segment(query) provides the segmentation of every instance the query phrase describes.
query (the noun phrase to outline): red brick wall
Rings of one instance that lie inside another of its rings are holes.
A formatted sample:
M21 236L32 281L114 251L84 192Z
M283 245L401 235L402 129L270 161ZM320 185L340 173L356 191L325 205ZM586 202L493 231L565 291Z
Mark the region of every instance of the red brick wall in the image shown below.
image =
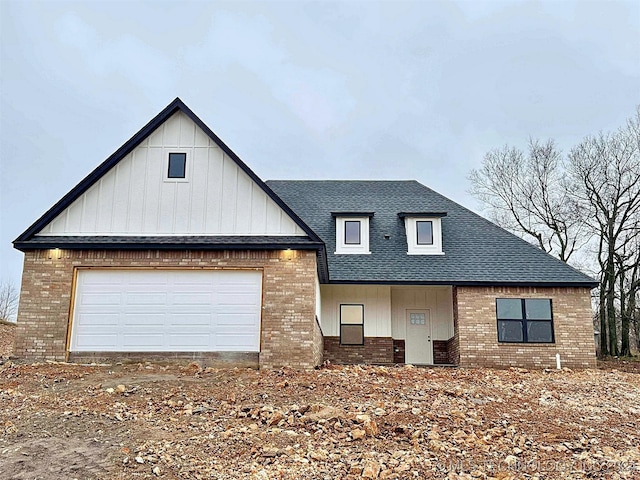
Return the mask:
M260 367L292 366L298 368L311 368L321 362L318 353L318 332L315 321L315 295L316 257L313 251L192 251L63 250L56 254L48 250L27 251L25 255L15 348L15 353L19 358L65 360L74 268L87 267L183 268L188 269L215 268L258 268L263 270L263 308L262 313Z
M393 362L396 363L401 364L405 363L405 339L393 339Z
M592 313L589 288L489 287L457 287L454 291L454 322L458 323L456 331L459 341L460 365L467 367L503 367L514 366L530 368L556 368L556 352L561 355L562 365L573 368L595 368L596 362L593 334ZM552 298L555 344L506 344L497 342L496 298Z
M449 363L449 355L447 349L447 340L433 340L433 360L434 364L445 364Z
M392 337L365 337L363 346L340 345L340 337L334 337L324 336L324 358L332 363L339 364L389 364L394 362L393 341Z

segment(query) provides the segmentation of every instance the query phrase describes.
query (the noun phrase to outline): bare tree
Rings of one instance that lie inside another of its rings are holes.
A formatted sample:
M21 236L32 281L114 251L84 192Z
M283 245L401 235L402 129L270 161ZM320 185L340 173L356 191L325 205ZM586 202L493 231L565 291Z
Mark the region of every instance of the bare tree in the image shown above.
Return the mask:
M555 255L563 261L568 261L574 252L589 240L584 220L581 216L582 210L574 203L574 197L569 194L565 180L565 168L561 153L551 139L544 143L537 140L530 140L527 154L516 148L507 146L487 153L479 170L472 170L469 176L472 186L470 192L483 203L488 210L489 216L500 225L532 241L545 251Z
M19 298L19 293L15 285L9 281L0 281L0 320L10 321L14 321L17 313Z
M616 319L616 288L623 296L625 273L630 262L637 262L637 256L628 253L638 234L640 210L640 108L634 118L628 121L627 125L614 134L601 134L587 138L570 152L569 159L569 169L573 183L572 194L583 211L582 217L586 219L589 226L599 238L598 259L601 269L600 317L601 349L603 355L619 353ZM625 321L622 326L622 335L628 346L629 323Z

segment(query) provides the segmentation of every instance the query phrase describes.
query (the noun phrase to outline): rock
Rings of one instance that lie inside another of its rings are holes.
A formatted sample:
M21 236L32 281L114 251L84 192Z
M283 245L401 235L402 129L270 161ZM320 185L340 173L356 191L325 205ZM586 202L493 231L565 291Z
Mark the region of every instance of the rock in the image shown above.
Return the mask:
M353 475L358 476L362 473L363 469L359 464L351 464L349 470L349 475Z
M372 436L374 437L378 435L379 431L379 429L375 421L371 420L368 420L364 423L363 428L367 435Z
M144 459L142 457L138 456L137 457L136 455L135 460L138 464L144 464Z
M321 461L327 460L328 456L328 452L326 450L320 449L318 450L314 450L309 453L309 457L314 460Z
M386 411L382 408L377 408L374 412L375 415L377 416L381 416L386 415Z
M364 468L362 472L362 478L371 478L373 479L378 478L381 468L379 463L374 460L367 460L365 464Z
M422 412L423 411L419 408L415 407L411 409L411 413L414 415L420 415Z
M366 434L365 430L360 429L356 428L357 429L353 429L350 433L352 438L355 440L361 439L365 437L367 435Z
M358 414L357 416L356 414L355 420L359 423L364 423L368 421L370 421L370 416L365 414Z
M126 387L124 385L120 384L116 386L115 392L122 394L126 391Z
M157 466L152 469L152 473L157 476L160 476L162 472L161 473L161 469Z
M278 424L279 422L285 418L283 414L279 411L275 411L268 423L269 426L273 426Z
M326 406L322 406L315 412L304 416L305 421L314 421L325 420L325 421L337 419L341 419L345 417L345 413L342 409L334 407Z
M516 457L512 455L508 455L504 460L504 461L507 465L511 467L517 463L518 461L517 457Z
M107 387L106 392L110 394L114 393L115 390L112 388L108 388Z

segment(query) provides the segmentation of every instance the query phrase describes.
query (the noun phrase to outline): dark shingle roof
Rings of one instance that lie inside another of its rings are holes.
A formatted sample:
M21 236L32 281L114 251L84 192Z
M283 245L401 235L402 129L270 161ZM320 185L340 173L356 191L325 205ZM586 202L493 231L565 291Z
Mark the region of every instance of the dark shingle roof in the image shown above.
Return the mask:
M267 181L265 182L326 243L330 278L330 282L359 283L367 282L390 283L524 285L555 285L596 286L596 281L458 204L415 181ZM404 221L398 216L402 212L442 212L443 250L446 255L408 255ZM375 212L370 221L370 255L335 255L335 221L331 213L341 211Z

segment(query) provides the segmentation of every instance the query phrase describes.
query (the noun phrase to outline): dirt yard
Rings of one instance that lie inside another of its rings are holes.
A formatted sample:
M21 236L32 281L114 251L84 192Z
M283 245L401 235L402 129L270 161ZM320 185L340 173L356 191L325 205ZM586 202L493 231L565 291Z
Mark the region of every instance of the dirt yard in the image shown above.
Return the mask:
M104 479L345 479L368 478L411 479L474 478L522 479L640 478L640 375L633 365L625 372L606 364L592 371L481 370L401 367L330 367L308 372L200 369L196 364L185 367L152 364L95 366L60 364L15 365L10 362L0 366L0 478L21 480Z

